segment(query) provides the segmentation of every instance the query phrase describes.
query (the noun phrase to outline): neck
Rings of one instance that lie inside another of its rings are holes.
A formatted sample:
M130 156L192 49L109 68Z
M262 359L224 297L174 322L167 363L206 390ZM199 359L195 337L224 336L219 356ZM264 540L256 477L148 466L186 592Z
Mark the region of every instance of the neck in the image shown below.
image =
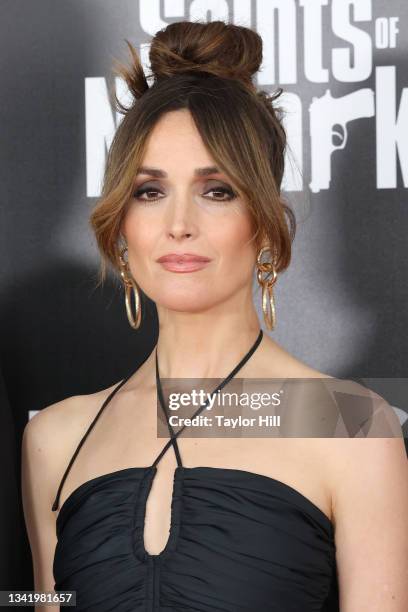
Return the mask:
M250 349L258 336L261 326L254 307L244 318L236 313L230 313L222 317L209 316L202 313L179 313L173 312L165 317L166 323L161 322L159 314L159 336L156 348L157 352L160 377L179 378L225 378ZM256 350L249 360L256 355ZM244 372L245 364L242 369Z

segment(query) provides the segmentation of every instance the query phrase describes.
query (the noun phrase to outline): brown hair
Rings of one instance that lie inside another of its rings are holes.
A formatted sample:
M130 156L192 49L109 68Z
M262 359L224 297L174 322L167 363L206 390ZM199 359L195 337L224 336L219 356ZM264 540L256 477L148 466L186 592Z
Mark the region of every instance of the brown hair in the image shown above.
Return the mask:
M262 40L259 34L249 28L217 21L206 23L183 21L170 24L156 33L151 42L149 57L153 82L150 88L138 55L133 46L126 40L132 59L129 68L119 63L115 73L124 79L134 99L131 107L125 107L114 94L115 109L125 115L115 133L107 158L101 196L89 219L102 257L99 282L105 281L107 262L120 271L118 243L121 225L133 193L133 187L137 169L141 165L148 138L155 124L164 113L185 108L190 111L205 145L216 163L231 180L238 194L246 201L256 231L253 237L258 247L267 243L275 254L276 271L280 272L288 267L291 257L291 243L294 239L296 228L295 214L281 197L281 184L283 176L286 133L281 121L283 110L272 103L283 93L281 88L273 95L257 90L252 81L252 76L258 71L262 61Z

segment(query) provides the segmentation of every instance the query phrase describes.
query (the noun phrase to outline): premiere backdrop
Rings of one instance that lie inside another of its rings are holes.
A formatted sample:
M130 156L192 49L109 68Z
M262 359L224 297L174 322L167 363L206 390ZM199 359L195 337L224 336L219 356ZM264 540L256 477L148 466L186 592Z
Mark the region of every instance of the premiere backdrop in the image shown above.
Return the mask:
M106 153L119 120L109 103L108 88L115 85L120 96L126 96L122 82L112 80L112 59L128 59L125 37L137 47L147 68L150 37L169 23L183 19L224 20L255 28L264 40L264 59L256 84L270 92L282 86L290 149L283 189L298 218L292 265L275 284L277 325L273 335L286 349L315 368L337 377L358 378L386 398L395 409L406 432L408 336L408 88L408 4L402 0L192 0L71 0L67 2L52 0L2 0L0 7L1 122L0 161L0 260L0 390L2 470L0 520L0 589L32 589L31 560L24 528L19 487L21 434L28 419L38 410L63 398L108 387L136 369L157 340L157 318L153 302L144 308L142 329L135 333L128 324L121 281L112 278L103 289L95 289L98 266L96 245L87 222L99 193ZM262 321L261 296L254 277L254 298Z

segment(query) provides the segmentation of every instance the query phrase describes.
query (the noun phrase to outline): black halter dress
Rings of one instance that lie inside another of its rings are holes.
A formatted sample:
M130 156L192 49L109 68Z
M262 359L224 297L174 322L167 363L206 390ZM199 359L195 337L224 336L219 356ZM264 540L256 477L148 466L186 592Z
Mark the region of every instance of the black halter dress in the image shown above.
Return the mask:
M151 466L125 468L90 479L75 489L63 503L56 520L57 542L53 565L54 591L76 590L76 611L95 612L339 612L333 524L324 512L297 490L279 480L244 470L209 467L184 467L176 440L184 427L170 438ZM174 449L177 463L174 475L169 538L160 554L149 554L145 549L143 536L147 499L161 458L171 445ZM131 376L127 376L108 396L80 442L62 478L52 509L58 510L61 490L67 475L84 441L113 396ZM255 343L213 394L229 382L253 354L262 339L261 329ZM166 415L158 372L156 351L156 372L159 400ZM206 403L195 412L194 417L206 407Z

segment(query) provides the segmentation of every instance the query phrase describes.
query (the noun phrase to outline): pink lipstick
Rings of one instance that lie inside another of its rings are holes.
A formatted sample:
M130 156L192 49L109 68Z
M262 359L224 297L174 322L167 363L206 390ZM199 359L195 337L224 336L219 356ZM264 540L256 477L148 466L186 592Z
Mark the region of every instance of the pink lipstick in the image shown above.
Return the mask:
M161 264L166 270L174 272L191 272L203 269L211 260L207 257L192 253L169 253L157 259L157 262Z

